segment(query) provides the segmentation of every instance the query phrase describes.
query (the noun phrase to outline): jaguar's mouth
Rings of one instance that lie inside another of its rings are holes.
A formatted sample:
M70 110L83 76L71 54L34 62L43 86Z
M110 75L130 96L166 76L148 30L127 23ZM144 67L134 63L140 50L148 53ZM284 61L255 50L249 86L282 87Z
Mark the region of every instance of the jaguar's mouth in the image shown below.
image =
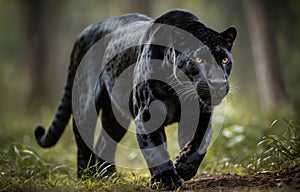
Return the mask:
M198 86L198 91L197 89L198 95L198 99L199 97L200 103L204 106L209 106L213 107L219 105L226 96L229 90L229 86L228 84L224 84L221 86L210 87L208 86L201 86L203 87Z
M215 97L203 98L199 97L200 104L205 108L214 107L220 104L221 104L221 103L223 99L224 98L219 97Z

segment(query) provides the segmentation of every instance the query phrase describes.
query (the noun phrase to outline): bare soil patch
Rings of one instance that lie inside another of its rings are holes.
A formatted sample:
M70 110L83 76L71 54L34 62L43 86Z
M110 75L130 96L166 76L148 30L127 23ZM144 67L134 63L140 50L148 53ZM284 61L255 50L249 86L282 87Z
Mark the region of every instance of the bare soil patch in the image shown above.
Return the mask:
M251 175L224 174L216 174L212 175L208 174L202 174L197 176L193 179L189 181L185 182L182 191L225 191L290 191L300 191L300 164L284 171L280 171L275 173L266 172L262 173L258 173Z

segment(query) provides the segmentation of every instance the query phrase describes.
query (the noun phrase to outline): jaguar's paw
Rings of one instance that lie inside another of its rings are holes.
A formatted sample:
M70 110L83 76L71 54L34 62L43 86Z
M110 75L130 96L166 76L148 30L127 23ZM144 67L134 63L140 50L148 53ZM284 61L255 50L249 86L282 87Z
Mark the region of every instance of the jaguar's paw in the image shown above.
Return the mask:
M152 177L150 181L150 183L149 187L152 189L159 189L174 190L180 188L182 185L181 179L180 178L178 174L177 174L173 171L167 171Z
M179 155L174 162L175 168L180 177L186 181L194 177L196 174L200 164L205 155L206 154L202 154L202 155L196 153L189 150L182 150Z

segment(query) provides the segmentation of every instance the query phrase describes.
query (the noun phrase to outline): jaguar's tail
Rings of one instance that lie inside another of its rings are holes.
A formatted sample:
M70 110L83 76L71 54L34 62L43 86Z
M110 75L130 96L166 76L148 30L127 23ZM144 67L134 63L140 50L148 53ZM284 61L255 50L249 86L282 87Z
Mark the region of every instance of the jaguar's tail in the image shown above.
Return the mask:
M62 134L70 118L72 111L71 104L72 98L71 100L72 94L72 83L71 72L69 69L66 86L65 87L63 96L57 110L53 121L50 127L46 133L44 127L40 125L36 127L35 132L35 137L38 143L41 147L46 148L54 146L57 142Z

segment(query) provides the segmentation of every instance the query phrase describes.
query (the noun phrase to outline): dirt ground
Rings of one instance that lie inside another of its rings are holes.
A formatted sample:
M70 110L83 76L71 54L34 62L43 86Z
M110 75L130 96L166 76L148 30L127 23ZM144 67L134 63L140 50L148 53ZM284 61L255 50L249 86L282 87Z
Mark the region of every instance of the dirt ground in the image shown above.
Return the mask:
M220 191L224 192L231 191L229 192L236 191L286 191L290 192L295 191L300 191L300 164L286 170L275 173L271 173L267 172L263 173L259 173L252 175L244 175L242 176L234 174L221 174L213 175L203 174L196 177L189 181L185 182L182 191L198 191L202 192L213 191Z
M202 174L197 176L191 180L184 182L183 188L179 191L190 192L190 191L203 192L234 192L257 191L270 192L276 191L289 192L300 191L300 164L289 169L275 173L271 173L267 172L250 175L224 174ZM145 188L140 191L153 191Z

